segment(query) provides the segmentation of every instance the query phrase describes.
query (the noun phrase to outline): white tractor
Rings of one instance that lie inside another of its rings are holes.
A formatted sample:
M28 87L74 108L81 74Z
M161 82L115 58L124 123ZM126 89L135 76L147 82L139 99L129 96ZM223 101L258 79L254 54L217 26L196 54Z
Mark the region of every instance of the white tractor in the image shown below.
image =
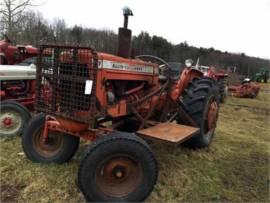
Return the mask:
M35 96L34 97L35 89L36 67L34 64L28 65L23 63L16 65L0 65L0 136L9 136L20 135L22 132L24 127L28 122L31 117L29 110L33 108Z

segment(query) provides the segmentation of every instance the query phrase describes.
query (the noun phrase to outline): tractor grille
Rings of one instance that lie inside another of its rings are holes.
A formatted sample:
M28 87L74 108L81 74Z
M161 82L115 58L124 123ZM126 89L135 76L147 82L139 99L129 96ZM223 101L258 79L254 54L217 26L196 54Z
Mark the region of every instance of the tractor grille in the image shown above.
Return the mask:
M93 124L96 112L96 77L98 65L98 61L97 54L91 48L81 47L61 46L45 45L41 45L40 50L41 50L37 61L36 92L36 103L35 107L38 112L42 112L54 116L58 116L85 123Z

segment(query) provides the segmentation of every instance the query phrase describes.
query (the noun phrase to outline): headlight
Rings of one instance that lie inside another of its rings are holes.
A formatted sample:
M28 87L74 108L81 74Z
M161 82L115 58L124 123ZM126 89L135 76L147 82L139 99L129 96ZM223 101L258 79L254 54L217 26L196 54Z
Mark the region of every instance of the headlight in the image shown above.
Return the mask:
M191 59L187 59L185 60L185 64L187 67L191 67L193 63L193 60Z

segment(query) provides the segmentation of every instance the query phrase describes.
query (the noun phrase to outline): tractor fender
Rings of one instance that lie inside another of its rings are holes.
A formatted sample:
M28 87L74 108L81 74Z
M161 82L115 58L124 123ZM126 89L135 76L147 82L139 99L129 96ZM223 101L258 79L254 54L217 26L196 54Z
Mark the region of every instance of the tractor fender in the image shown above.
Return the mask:
M176 101L182 93L183 91L192 80L197 77L203 77L203 73L199 70L194 68L185 68L181 74L176 84L172 90L170 96L174 102L175 101Z

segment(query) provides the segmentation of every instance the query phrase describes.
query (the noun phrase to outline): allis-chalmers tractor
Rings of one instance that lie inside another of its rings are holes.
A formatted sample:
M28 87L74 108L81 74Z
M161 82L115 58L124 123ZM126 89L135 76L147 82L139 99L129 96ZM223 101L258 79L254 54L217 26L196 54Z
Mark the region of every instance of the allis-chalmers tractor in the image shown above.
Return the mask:
M132 12L128 9L124 9L124 27L119 29L119 47L117 56L99 52L87 47L46 45L41 45L37 65L36 94L36 111L40 113L32 119L22 135L22 146L27 157L34 162L52 163L51 162L61 163L69 161L77 151L80 138L92 141L84 154L78 170L78 185L87 201L119 202L124 201L143 201L152 191L158 176L158 168L156 159L150 147L143 138L157 140L175 144L184 143L193 147L207 147L212 140L216 126L219 108L217 100L217 90L212 79L204 77L201 71L191 68L186 68L177 79L170 72L170 66L163 60L157 57L147 55L131 57L131 30L127 29L128 17ZM43 52L49 48L53 54L52 59L45 58ZM44 96L44 87L50 89L49 94ZM168 71L160 71L159 67L166 68ZM161 77L160 72L167 73Z

